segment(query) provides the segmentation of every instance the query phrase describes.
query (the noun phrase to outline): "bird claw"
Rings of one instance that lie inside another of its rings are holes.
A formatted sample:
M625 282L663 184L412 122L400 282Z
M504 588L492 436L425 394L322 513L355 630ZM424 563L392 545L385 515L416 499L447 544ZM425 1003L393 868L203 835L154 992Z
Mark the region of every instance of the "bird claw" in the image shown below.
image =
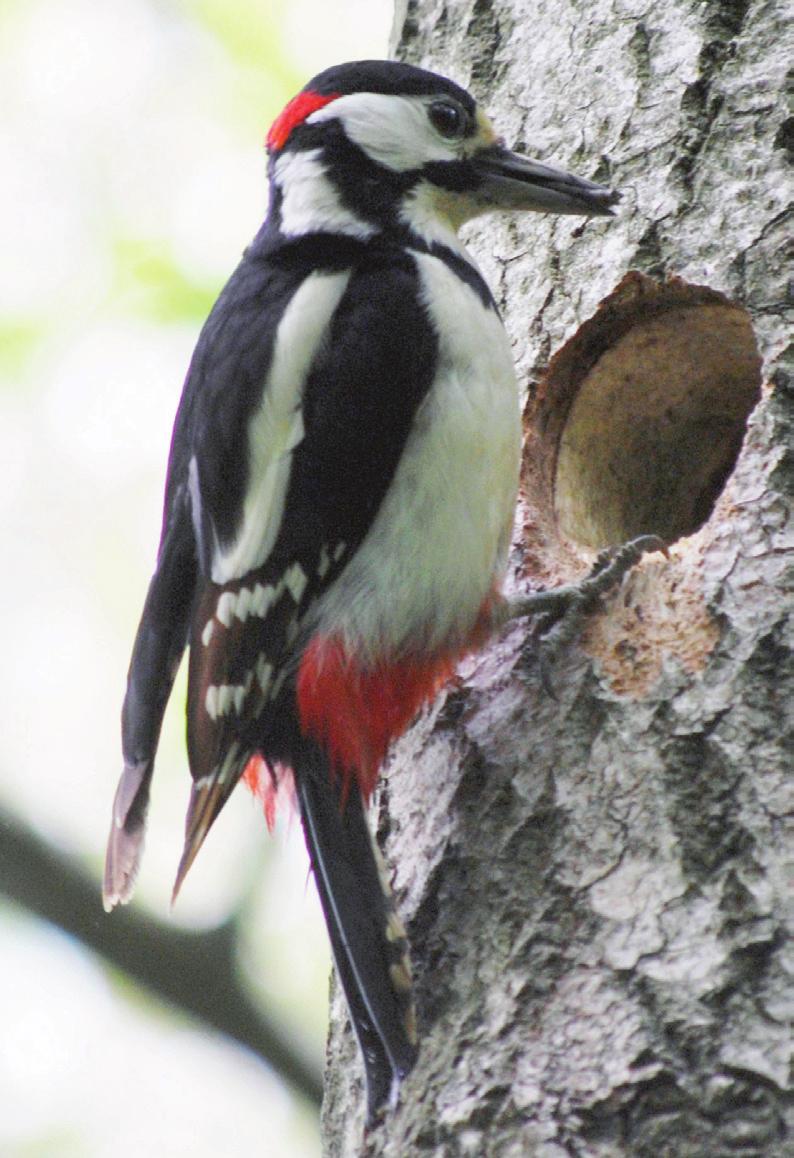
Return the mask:
M530 616L538 617L531 634L531 641L535 644L541 682L546 692L553 698L557 698L549 675L553 660L578 633L586 616L594 610L603 596L618 585L644 554L659 551L669 558L669 551L662 539L654 535L643 535L618 547L605 549L599 553L588 575L580 582L545 591L534 592L507 600L502 613L504 622L517 618Z

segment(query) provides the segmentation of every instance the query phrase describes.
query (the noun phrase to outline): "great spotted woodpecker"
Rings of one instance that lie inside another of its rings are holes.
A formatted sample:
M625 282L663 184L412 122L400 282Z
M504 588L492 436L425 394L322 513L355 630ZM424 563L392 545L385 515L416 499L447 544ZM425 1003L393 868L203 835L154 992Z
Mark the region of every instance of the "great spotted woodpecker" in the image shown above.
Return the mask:
M393 1095L417 1054L407 945L363 811L390 743L449 677L458 661L510 614L561 606L583 589L532 597L510 607L501 592L516 500L521 436L518 395L509 344L488 286L456 235L460 225L474 215L497 209L608 216L617 195L599 186L508 152L471 96L446 78L400 63L369 61L333 67L313 79L285 108L268 132L270 196L267 218L211 312L193 354L176 419L168 467L161 542L132 655L122 721L124 768L114 803L103 890L106 908L129 899L138 867L161 720L182 653L189 644L188 751L193 784L174 896L223 805L241 777L262 796L270 820L277 789L292 781L339 974L364 1058L370 1116Z

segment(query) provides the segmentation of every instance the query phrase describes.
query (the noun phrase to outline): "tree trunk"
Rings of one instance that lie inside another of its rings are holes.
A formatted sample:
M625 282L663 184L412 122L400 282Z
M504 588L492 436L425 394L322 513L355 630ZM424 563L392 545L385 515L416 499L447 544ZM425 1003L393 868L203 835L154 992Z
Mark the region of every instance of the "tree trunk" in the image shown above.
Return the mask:
M324 1124L327 1154L622 1158L793 1154L794 1130L790 1075L794 1005L791 889L794 860L792 598L793 385L785 357L787 149L794 122L785 120L786 18L783 4L706 0L642 4L561 0L413 0L397 7L396 55L451 76L475 93L511 146L623 190L623 200L612 222L530 216L474 223L467 239L503 309L528 402L524 498L516 538L514 581L523 587L566 579L583 570L603 542L655 530L674 540L670 559L647 557L550 672L556 699L542 688L526 622L515 625L463 670L461 678L396 746L380 796L380 830L413 949L422 1055L394 1113L365 1140L360 1071L340 999L335 998Z

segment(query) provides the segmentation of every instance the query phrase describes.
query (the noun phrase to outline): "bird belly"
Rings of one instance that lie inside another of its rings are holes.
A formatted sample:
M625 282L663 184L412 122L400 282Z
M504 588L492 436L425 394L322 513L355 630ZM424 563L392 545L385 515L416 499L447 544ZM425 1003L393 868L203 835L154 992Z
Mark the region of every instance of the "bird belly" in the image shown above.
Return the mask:
M437 257L417 253L423 302L438 337L438 365L433 385L420 406L391 487L363 543L333 587L319 600L315 622L317 634L342 640L348 655L365 668L390 660L459 653L476 627L484 602L501 582L509 547L518 482L521 430L518 394L509 341L496 311L483 303L477 293Z

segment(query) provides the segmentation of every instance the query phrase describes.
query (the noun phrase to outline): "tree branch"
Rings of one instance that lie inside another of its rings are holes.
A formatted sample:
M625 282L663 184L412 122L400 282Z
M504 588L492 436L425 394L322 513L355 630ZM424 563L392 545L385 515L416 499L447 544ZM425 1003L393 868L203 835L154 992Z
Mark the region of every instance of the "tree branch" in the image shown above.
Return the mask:
M182 931L126 907L106 916L102 911L100 884L88 875L76 859L52 848L4 809L0 808L0 893L72 935L160 999L201 1020L256 1053L302 1096L318 1107L322 1097L322 1072L284 1028L266 1015L249 995L237 968L235 925L233 921L201 934Z

